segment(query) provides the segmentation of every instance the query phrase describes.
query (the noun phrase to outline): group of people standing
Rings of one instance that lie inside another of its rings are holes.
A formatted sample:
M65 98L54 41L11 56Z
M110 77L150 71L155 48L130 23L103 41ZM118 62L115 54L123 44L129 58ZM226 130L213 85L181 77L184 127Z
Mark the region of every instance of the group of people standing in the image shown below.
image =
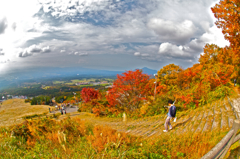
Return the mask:
M58 110L59 110L62 115L65 113L66 115L66 106L67 105L63 104L60 106L56 105L55 108L56 108L55 111ZM51 113L51 110L50 112L51 108L49 108L49 112Z
M61 105L60 110L60 111L63 116L64 112L65 112L66 115L66 106L65 105Z

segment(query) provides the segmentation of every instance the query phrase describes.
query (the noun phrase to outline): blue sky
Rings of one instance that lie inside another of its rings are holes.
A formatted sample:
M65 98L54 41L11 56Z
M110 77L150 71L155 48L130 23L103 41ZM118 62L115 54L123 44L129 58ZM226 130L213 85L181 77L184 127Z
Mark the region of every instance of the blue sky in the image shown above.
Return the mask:
M216 0L140 0L20 0L9 0L0 2L0 73L5 73L17 69L25 69L36 67L81 67L112 70L127 70L137 68L147 67L158 70L169 63L174 63L185 68L189 67L196 63L200 54L203 53L203 48L206 43L213 43L223 47L229 43L224 39L220 29L213 24L215 20L211 12L210 8L220 1Z

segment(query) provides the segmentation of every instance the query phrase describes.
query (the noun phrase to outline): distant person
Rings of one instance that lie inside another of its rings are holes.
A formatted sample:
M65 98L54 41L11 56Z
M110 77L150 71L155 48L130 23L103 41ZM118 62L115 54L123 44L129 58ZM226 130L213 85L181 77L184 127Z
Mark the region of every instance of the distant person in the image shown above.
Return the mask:
M162 131L164 132L168 132L168 125L170 130L172 129L172 126L170 122L171 118L175 117L176 115L176 107L174 106L174 102L171 100L168 101L168 106L165 106L169 108L166 120L164 126L165 126L165 130Z
M234 79L234 88L236 85L236 79Z
M51 113L51 108L49 106L49 113Z
M63 116L63 111L61 107L60 111Z

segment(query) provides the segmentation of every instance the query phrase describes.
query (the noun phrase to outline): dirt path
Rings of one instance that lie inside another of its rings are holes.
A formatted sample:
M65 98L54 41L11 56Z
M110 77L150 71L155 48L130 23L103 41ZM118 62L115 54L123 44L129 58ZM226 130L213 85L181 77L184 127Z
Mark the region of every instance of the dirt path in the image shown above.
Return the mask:
M78 107L76 106L72 106L74 107L65 107L66 111L66 113L70 113L77 112L78 111ZM52 113L50 114L59 113L60 113L60 110L55 110L50 112Z
M173 128L170 132L176 134L186 133L190 131L195 133L211 131L221 131L230 130L233 124L233 122L236 118L233 112L230 104L227 99L226 100L217 102L207 106L184 112L178 112L177 114L178 118L176 122L171 121ZM78 117L95 125L99 125L108 126L120 132L124 132L136 136L140 136L146 138L159 136L164 133L164 124L166 115L160 115L151 117L147 117L135 120L131 119L128 119L127 122L123 122L121 118L95 117L92 113L76 112L78 110L75 108L76 111L74 113L74 109L70 110L71 109L67 110L68 114L60 116L60 120L68 116L73 117Z
M232 99L233 107L234 109L239 120L240 118L240 89L238 87L234 87L234 89L238 94L238 98L234 99L233 101Z

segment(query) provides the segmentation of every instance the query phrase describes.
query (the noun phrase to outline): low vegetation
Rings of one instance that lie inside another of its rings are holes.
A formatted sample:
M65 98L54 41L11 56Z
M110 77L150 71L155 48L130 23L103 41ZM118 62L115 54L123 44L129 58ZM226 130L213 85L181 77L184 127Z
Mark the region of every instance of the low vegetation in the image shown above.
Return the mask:
M189 133L178 135L170 134L164 134L156 138L147 140L138 137L130 136L125 133L118 132L108 127L98 126L94 126L83 121L78 118L72 119L68 118L61 121L56 121L49 118L40 118L42 119L27 120L22 124L16 125L8 129L4 128L0 128L0 156L4 158L185 158L199 158L211 149L226 133L221 131L213 133L212 132L195 134Z

